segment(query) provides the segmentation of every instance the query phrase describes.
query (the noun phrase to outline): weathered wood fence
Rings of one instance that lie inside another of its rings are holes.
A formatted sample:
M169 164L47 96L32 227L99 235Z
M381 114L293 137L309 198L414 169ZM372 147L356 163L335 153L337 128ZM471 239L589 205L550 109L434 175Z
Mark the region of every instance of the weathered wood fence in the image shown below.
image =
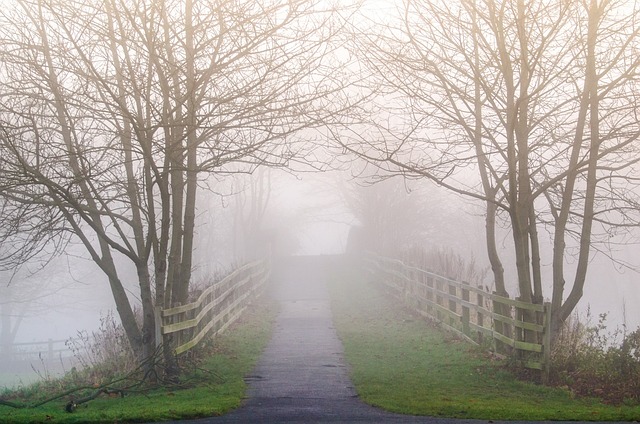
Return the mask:
M399 298L403 300L420 314L436 321L468 340L481 345L488 344L494 352L510 356L522 366L543 371L543 378L547 377L551 342L550 335L550 304L533 304L502 297L466 283L447 278L429 271L408 265L399 260L379 256L369 253L364 256L365 266Z
M45 341L25 342L13 343L9 345L0 346L0 352L3 356L3 360L12 360L31 361L38 360L50 362L56 361L62 358L69 358L73 356L73 352L68 345L69 340L57 340L49 339Z
M184 352L194 347L208 334L216 335L222 332L235 321L251 302L261 291L270 274L270 262L266 260L259 260L245 265L237 269L220 281L211 285L203 291L195 302L160 311L160 325L156 332L158 342L170 343L176 355Z

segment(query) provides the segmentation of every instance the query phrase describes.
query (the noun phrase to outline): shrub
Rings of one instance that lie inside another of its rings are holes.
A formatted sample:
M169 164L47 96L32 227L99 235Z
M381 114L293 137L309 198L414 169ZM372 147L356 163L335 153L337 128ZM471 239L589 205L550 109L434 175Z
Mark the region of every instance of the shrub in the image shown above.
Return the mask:
M596 325L590 325L590 316L588 312L586 323L582 323L577 315L568 320L554 341L554 346L551 356L551 383L569 388L575 395L598 397L609 403L616 404L629 403L640 404L640 329L627 333L619 328L610 333L606 326L606 314L601 314Z
M43 361L43 370L37 370L40 380L32 384L24 385L11 389L4 390L1 394L2 400L33 405L57 397L64 393L74 392L74 397L86 396L96 388L128 374L136 368L138 364L121 325L116 320L112 312L101 317L99 330L92 332L82 331L78 332L76 337L69 339L66 343L67 347L71 350L75 359L75 366L61 377L55 377L48 371ZM83 389L73 392L77 388Z
M101 317L99 329L90 333L86 331L79 331L76 337L68 340L67 345L72 351L78 364L72 374L85 380L79 383L94 385L99 385L133 371L138 365L136 357L129 343L123 327L111 311Z

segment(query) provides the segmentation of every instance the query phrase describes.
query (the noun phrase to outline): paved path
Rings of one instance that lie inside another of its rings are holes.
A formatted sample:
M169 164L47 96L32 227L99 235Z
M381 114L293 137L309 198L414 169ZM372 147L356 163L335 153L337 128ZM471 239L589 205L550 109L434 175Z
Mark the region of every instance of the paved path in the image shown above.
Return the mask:
M365 404L358 399L348 376L348 370L343 358L343 348L334 328L326 284L326 267L330 267L335 258L328 257L321 260L317 258L298 258L278 267L273 279L276 283L271 293L281 305L281 311L271 340L252 374L247 377L249 388L246 401L242 407L226 416L188 421L201 424L258 423L401 423L486 423L486 421L442 419L438 418L406 416L388 413Z
M276 267L273 278L276 282L270 294L280 303L280 310L272 338L252 374L247 377L249 387L246 401L242 407L225 416L194 421L198 423L324 423L373 422L405 423L416 422L416 418L389 414L365 404L359 400L348 376L348 370L343 357L343 349L333 324L329 298L326 285L327 271L323 268L330 265L335 258L328 257L324 261L317 258L298 258Z

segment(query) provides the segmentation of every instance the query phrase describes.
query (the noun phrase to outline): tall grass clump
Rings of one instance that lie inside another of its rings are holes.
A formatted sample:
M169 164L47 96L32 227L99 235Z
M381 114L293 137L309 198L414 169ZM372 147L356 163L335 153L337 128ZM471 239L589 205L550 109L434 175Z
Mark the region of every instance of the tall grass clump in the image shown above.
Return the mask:
M36 382L3 391L2 400L18 404L35 405L46 402L50 399L71 396L74 392L76 397L82 397L98 388L129 375L133 373L138 365L136 358L129 344L121 324L115 318L113 313L109 312L101 317L99 329L91 332L79 331L76 336L67 340L66 344L72 353L74 366L70 369L65 369L63 376L56 376L45 369L41 370L33 368L41 378Z
M99 329L93 332L79 331L75 338L69 339L66 344L73 353L76 360L76 369L71 373L76 375L85 374L86 383L95 384L102 384L109 380L132 372L139 364L122 326L116 319L112 311L101 316Z
M581 321L579 316L575 315L566 322L554 341L551 359L551 383L568 388L577 396L588 396L600 398L610 404L640 404L640 328L628 333L625 328L612 331L607 330L606 322L607 314L601 314L595 324L591 323L591 316L588 311L585 321Z

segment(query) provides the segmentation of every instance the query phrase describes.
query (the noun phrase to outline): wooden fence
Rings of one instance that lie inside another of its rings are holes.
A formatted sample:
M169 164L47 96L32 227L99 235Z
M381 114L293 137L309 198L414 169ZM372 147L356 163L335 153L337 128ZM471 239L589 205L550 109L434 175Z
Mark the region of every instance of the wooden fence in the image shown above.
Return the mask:
M158 342L171 343L177 356L195 346L208 334L219 334L235 321L249 304L261 291L270 274L270 264L268 260L262 260L249 263L237 269L220 281L205 289L195 302L160 311L161 320L156 339Z
M9 360L32 361L37 360L51 362L56 361L62 358L68 358L73 357L73 352L68 345L69 339L61 340L56 340L51 339L44 341L14 343L8 346L4 345L0 347L0 352L4 356L3 360Z
M478 344L488 344L494 352L510 356L522 366L543 371L543 379L547 378L551 342L550 337L550 304L532 304L499 296L468 284L450 279L426 270L407 265L399 260L368 254L364 257L367 268L376 275L379 280L391 289L398 298L402 299L422 315L437 321L468 340Z

